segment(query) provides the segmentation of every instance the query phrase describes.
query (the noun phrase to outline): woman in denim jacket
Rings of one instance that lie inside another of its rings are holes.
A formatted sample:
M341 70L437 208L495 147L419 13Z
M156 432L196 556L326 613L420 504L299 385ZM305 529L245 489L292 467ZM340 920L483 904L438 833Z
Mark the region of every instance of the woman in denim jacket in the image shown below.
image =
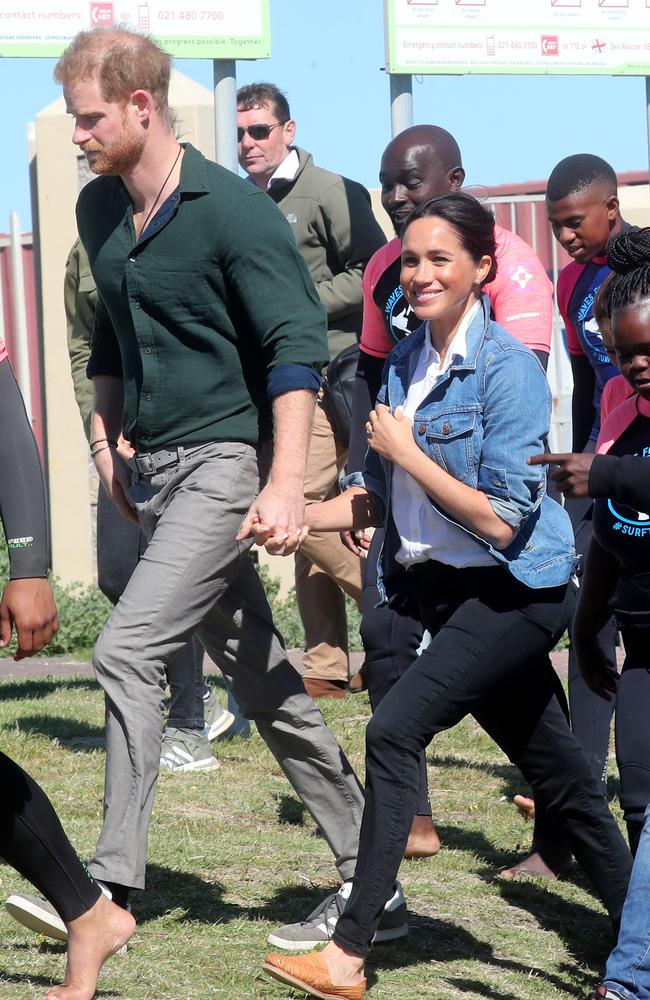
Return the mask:
M534 354L489 319L489 306L480 289L495 274L492 214L466 194L438 197L413 211L403 237L401 281L408 301L425 324L397 346L388 359L378 403L366 426L370 448L364 472L339 498L310 508L308 526L322 530L356 529L386 521L386 541L381 558L380 593L388 600L399 598L392 590L395 563L405 568L424 624L433 635L430 645L384 698L367 727L366 798L356 873L347 905L324 952L297 957L270 955L264 967L269 974L314 996L334 996L357 1000L365 995L364 962L384 906L391 896L415 809L418 784L418 756L435 735L471 713L523 773L562 830L616 924L620 917L630 870L630 855L582 752L571 733L562 708L563 692L547 656L566 626L573 606L573 545L569 517L545 492L545 473L526 459L545 450L552 401L544 373Z

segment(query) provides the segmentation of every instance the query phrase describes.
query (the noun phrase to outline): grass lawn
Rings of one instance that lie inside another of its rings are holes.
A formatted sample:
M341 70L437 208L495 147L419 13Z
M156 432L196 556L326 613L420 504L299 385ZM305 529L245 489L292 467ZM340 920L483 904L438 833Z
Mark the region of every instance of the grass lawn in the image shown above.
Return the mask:
M306 915L336 884L336 872L327 848L257 734L251 740L216 743L221 769L210 774L162 776L150 833L148 891L133 897L138 927L127 957L111 959L100 981L99 997L129 1000L288 999L292 992L259 974L269 930ZM444 846L437 859L404 863L400 874L410 907L410 937L375 949L369 962L370 998L388 1000L487 998L494 1000L542 1000L581 998L596 981L610 946L609 922L576 868L561 884L505 883L494 876L528 845L530 834L509 801L525 785L491 742L470 719L452 732L438 738L428 754L433 808ZM102 697L92 680L79 678L56 680L47 678L8 681L0 685L0 747L30 771L49 793L80 856L91 857L100 825L104 759ZM0 999L40 997L64 972L64 947L22 930L1 910L0 915ZM324 702L324 714L360 775L363 768L363 731L370 710L365 694L340 702ZM29 887L8 867L0 865L0 899Z

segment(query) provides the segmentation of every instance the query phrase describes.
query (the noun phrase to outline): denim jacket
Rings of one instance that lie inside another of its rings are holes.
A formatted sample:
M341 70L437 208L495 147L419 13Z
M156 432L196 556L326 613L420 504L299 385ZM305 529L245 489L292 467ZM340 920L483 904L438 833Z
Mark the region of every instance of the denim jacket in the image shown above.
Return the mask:
M466 358L455 357L416 411L413 420L413 438L424 453L459 481L485 493L497 515L517 532L509 546L500 551L462 525L431 500L440 514L476 539L521 582L535 589L566 584L575 566L573 530L566 511L546 494L546 474L543 466L527 466L526 459L545 450L551 411L551 395L544 371L532 352L490 319L490 301L484 296L482 306L468 328ZM391 412L404 403L427 331L425 324L395 347L387 361L377 402L389 405ZM361 484L382 504L387 528L390 515L391 464L369 449L363 471L346 478L344 488ZM384 602L387 596L382 579L392 577L390 545L379 559L379 593Z

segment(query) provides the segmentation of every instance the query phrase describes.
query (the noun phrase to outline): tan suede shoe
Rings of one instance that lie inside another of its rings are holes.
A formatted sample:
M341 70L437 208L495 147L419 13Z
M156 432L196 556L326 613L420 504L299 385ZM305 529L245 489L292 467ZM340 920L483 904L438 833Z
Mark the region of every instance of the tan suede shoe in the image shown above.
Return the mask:
M319 952L313 952L298 956L286 956L272 953L268 955L263 965L263 969L267 974L285 984L299 990L303 990L307 995L325 1000L329 998L339 998L339 1000L361 1000L365 997L367 984L365 978L360 984L349 986L333 986L325 960Z

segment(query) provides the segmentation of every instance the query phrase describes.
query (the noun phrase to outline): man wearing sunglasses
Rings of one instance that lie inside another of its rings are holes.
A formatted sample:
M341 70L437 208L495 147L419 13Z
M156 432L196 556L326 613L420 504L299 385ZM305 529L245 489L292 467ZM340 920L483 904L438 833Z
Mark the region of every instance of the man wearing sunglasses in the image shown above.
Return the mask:
M274 84L258 83L240 88L237 101L238 157L251 182L270 195L287 218L327 314L329 352L332 359L359 341L362 321L362 275L369 258L387 241L372 212L369 194L362 185L316 166L310 154L293 144L296 130L286 98ZM312 697L345 697L349 676L344 591L359 603L361 595L361 566L336 536L312 533L295 555L296 594L306 636L305 685ZM305 499L308 504L325 499L338 491L338 478L347 458L347 434L337 425L331 397L324 389L318 397L305 480Z

